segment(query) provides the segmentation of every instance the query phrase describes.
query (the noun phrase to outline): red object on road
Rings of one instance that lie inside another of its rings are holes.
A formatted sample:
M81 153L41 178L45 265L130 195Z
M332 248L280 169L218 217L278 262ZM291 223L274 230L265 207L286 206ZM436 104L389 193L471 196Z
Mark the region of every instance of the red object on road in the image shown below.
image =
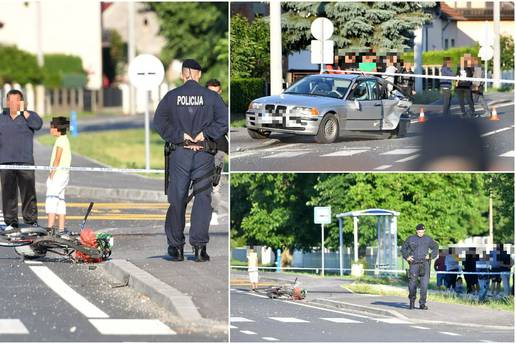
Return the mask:
M420 107L420 112L418 122L420 123L424 123L426 121L424 112L424 108L422 107Z

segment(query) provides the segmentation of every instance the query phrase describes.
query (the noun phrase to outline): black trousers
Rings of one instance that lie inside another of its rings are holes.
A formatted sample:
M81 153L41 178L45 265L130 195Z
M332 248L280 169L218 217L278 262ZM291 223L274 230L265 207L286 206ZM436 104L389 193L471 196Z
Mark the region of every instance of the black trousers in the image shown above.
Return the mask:
M416 262L410 264L409 271L409 281L408 285L409 293L409 300L414 303L416 299L418 279L419 277L420 297L419 301L420 305L426 304L427 292L428 285L430 273L430 264L428 261Z
M0 170L0 174L2 193L2 203L4 220L7 225L18 225L18 189L20 194L22 205L22 213L23 219L26 224L32 224L36 223L38 218L36 193L35 184L35 171L31 170Z
M489 108L486 101L484 96L482 92L473 92L473 97L474 103L478 103L480 99L480 101L482 106L485 112L485 114L489 115Z
M456 88L455 90L458 97L460 106L463 116L469 117L473 117L475 114L475 110L473 101L472 92L471 88ZM465 107L465 99L468 104L469 108L469 112L467 113L466 114Z
M170 247L177 247L185 245L184 231L185 225L186 202L191 181L204 176L214 170L214 156L205 152L195 152L191 150L179 147L169 155L169 165L170 181L168 189L168 200L170 204L166 217L165 230L167 237L167 242ZM211 206L212 194L212 178L207 178L198 183L193 186L194 190L198 190L206 186L210 186L205 190L200 192L194 197L190 221L189 241L192 246L202 246L207 244L209 240L209 227L213 210Z
M451 103L451 89L449 88L444 88L442 89L443 105L443 116L448 116L449 114Z

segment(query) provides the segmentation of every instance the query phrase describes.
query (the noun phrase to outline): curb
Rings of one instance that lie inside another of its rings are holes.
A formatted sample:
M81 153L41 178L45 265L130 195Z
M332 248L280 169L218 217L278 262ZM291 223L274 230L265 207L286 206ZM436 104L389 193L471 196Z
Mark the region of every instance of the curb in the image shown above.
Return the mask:
M160 280L126 260L120 259L114 259L103 265L102 268L116 278L136 290L146 295L157 304L162 306L175 315L190 322L201 320L202 317L190 297L184 294Z

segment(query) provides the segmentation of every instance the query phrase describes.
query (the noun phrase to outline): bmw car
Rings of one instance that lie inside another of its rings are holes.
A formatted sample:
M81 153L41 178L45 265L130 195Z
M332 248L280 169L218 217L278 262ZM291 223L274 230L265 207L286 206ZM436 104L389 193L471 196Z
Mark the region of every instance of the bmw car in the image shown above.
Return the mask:
M402 137L406 135L410 122L410 114L409 110L412 103L409 97L393 84L383 78L353 74L319 74L305 77L292 85L279 95L259 98L251 102L246 113L246 125L249 135L254 139L265 139L273 132L287 133L314 136L316 141L320 143L332 143L347 132L388 133L390 137Z

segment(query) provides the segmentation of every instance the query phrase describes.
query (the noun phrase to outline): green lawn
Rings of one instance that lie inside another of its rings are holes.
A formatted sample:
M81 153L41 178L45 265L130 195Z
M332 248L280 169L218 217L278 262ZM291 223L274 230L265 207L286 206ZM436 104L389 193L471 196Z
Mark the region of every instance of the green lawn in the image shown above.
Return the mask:
M231 128L244 128L246 120L245 119L245 114L238 114L232 113L231 116L231 120L230 122Z

